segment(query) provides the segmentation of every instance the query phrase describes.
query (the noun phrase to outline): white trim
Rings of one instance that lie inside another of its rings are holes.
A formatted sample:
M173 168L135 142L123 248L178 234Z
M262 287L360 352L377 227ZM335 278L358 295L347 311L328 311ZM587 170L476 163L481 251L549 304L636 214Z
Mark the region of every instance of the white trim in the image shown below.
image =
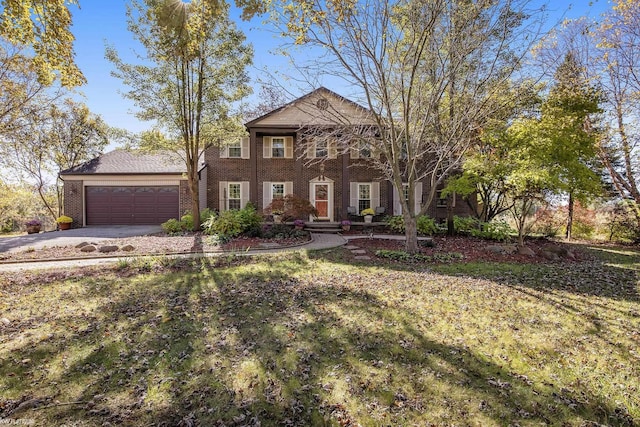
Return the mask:
M315 208L315 186L319 184L322 185L327 185L328 188L328 220L333 223L334 219L334 181L330 179L325 177L321 180L319 176L309 181L309 198L311 203ZM313 221L315 219L313 216L309 216L309 221ZM320 219L327 219L327 218L317 218Z

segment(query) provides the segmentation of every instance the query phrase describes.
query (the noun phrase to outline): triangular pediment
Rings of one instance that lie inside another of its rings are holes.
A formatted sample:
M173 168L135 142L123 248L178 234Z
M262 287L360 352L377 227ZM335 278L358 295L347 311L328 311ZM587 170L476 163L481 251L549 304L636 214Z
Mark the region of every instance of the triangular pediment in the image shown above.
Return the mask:
M246 124L247 128L256 127L301 127L319 125L358 125L375 124L373 116L369 110L325 88L320 88L281 107Z

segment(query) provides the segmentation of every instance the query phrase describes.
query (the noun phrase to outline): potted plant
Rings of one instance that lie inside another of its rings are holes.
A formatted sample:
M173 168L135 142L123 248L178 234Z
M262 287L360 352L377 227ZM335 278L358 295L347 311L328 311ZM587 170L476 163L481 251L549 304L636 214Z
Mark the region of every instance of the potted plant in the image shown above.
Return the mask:
M375 215L375 213L374 209L370 208L368 208L361 211L360 215L364 217L364 222L367 223L371 223L374 215Z
M61 230L66 230L70 228L73 221L73 218L63 215L56 219L56 223L58 223L60 231Z
M293 221L295 228L298 230L303 230L305 225L305 224L304 220L300 219L297 219Z
M351 221L349 220L342 220L341 222L341 226L343 231L349 231L351 226Z
M25 223L27 233L30 234L40 233L41 229L42 224L40 220L36 219L31 219Z

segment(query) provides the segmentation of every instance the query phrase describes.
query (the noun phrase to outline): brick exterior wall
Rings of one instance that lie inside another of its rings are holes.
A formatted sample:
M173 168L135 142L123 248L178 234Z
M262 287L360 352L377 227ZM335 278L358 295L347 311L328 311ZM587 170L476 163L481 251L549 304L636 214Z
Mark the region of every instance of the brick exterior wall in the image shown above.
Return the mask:
M82 227L84 223L83 194L83 181L79 180L69 180L64 182L63 203L63 214L70 217L75 221L72 224L72 228Z
M238 182L250 182L250 200L260 212L263 208L263 182L293 182L293 193L301 198L310 199L309 186L310 181L322 176L334 182L333 200L334 204L333 219L339 220L347 217L346 209L349 204L349 182L380 182L380 206L384 207L387 214L393 214L393 189L388 181L382 180L378 171L366 165L367 159L351 159L349 154L339 154L336 159L326 159L323 163L324 171L319 163L305 165L307 158L301 157L300 145L295 130L284 128L258 131L251 129L250 159L229 158L220 158L220 148L212 146L205 152L205 160L208 164L207 173L207 195L208 207L215 210L220 210L219 181ZM263 142L265 136L294 136L294 158L263 158ZM435 199L429 209L428 215L440 221L447 218L447 207L436 207ZM455 205L452 209L453 215L469 215L471 211L465 201L457 196ZM425 182L422 196L426 198L430 189Z
M179 215L181 216L187 213L191 212L192 207L191 192L189 188L188 181L186 180L180 180L179 191Z

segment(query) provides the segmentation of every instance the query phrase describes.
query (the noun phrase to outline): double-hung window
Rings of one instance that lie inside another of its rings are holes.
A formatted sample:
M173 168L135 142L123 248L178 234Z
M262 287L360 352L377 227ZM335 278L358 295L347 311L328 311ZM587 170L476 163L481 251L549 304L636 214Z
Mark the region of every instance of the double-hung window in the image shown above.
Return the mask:
M231 158L241 158L242 156L242 149L241 142L239 139L238 141L232 144L228 145L227 149L228 151L228 157Z
M275 137L271 138L271 157L276 158L284 158L285 156L285 138L283 137Z
M271 186L271 200L277 199L280 198L280 199L284 198L285 194L285 184L283 183L272 183Z
M228 210L237 210L241 209L241 183L228 183L228 190L227 194L228 206Z
M372 207L371 198L372 200L371 193L371 183L358 183L358 212L362 212L364 210Z
M324 158L328 156L328 150L327 141L325 140L317 140L315 143L315 158Z

